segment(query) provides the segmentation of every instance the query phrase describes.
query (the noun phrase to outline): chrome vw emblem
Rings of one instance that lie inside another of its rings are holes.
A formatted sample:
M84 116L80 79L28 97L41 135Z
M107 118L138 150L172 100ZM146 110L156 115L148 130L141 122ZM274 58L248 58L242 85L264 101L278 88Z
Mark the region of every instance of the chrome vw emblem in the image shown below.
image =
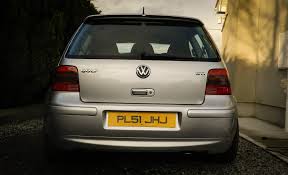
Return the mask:
M136 72L137 76L143 79L144 79L150 76L151 72L151 70L148 66L144 65L141 65L137 67Z

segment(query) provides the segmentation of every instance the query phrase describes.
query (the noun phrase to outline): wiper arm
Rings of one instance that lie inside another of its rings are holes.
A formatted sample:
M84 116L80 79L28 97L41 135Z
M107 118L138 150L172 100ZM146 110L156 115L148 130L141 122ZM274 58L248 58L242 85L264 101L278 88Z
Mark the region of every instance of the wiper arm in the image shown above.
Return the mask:
M140 56L141 60L149 60L154 58L158 60L174 60L178 61L177 60L181 61L186 60L192 60L195 58L189 57L182 57L170 55L154 55L143 53L142 52Z

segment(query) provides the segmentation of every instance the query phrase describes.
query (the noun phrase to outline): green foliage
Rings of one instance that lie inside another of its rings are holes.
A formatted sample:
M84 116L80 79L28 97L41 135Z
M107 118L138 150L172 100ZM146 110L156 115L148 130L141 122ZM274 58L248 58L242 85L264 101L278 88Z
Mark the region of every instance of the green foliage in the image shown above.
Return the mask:
M47 89L50 79L51 72L58 63L64 49L74 32L86 16L101 13L92 4L89 0L10 0L1 2L1 12L4 17L1 27L1 36L3 53L1 57L1 64L3 68L0 72L3 76L1 88L5 93L0 97L0 107L22 104L31 103L35 102L35 100L42 99Z

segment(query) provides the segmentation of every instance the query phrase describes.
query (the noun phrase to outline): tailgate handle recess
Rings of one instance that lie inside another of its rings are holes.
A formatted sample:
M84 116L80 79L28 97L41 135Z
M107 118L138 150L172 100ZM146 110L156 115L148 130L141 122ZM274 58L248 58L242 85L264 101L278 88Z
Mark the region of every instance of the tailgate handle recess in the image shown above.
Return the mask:
M146 96L151 97L155 95L155 93L154 89L131 89L131 94L134 96Z

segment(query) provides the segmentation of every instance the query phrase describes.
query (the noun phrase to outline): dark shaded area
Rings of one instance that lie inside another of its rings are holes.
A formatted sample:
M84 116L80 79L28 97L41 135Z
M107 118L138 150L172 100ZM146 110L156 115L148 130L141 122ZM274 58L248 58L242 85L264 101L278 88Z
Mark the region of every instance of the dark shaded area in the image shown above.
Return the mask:
M2 17L1 24L1 74L1 89L0 108L27 104L42 101L49 84L50 76L51 72L57 64L66 45L70 38L86 16L101 13L91 4L90 0L10 0L1 2L1 8L0 12Z
M98 175L113 174L118 175L184 175L188 174L217 175L261 174L265 175L276 174L287 174L288 170L287 164L274 157L260 148L242 139L240 140L239 151L237 158L234 163L218 163L212 156L208 156L204 154L196 154L186 155L179 153L144 153L123 152L119 153L115 152L100 152L90 151L86 152L82 151L66 152L58 154L55 159L48 160L43 149L42 134L38 131L40 123L35 120L16 125L21 131L18 136L1 139L0 144L0 175L43 175L63 175L67 174L72 175ZM29 128L31 129L24 129L21 127ZM2 129L0 125L0 130Z

